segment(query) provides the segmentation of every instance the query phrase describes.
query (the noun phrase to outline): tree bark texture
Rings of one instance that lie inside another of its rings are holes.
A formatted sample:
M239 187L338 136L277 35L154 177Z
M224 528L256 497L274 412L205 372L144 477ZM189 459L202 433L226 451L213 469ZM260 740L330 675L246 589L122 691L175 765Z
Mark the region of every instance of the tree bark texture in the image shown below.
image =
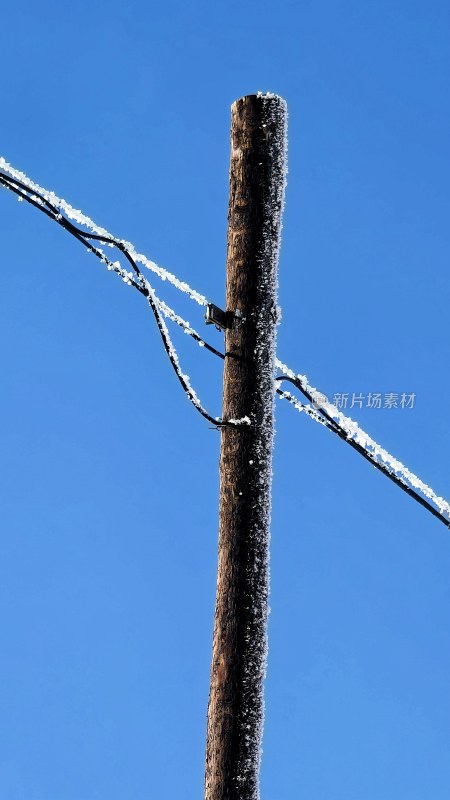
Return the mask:
M232 105L230 184L228 224L226 309L231 322L225 334L225 360L223 384L223 421L249 418L250 424L221 428L219 537L217 587L207 731L205 800L256 800L259 796L259 770L264 709L263 686L266 664L269 566L269 535L272 467L275 346L277 316L277 274L282 208L284 199L287 109L285 102L278 96L261 94L244 97Z

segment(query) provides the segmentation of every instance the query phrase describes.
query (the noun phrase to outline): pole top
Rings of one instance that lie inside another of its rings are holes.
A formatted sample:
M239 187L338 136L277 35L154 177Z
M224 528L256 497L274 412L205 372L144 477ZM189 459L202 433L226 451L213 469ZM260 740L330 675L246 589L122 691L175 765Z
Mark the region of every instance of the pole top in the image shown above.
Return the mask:
M287 109L287 103L281 96L271 92L262 92L260 91L256 93L243 96L237 99L233 102L232 107L239 105L247 105L245 104L254 105L259 101L265 103L269 101L275 105L277 105L284 109Z

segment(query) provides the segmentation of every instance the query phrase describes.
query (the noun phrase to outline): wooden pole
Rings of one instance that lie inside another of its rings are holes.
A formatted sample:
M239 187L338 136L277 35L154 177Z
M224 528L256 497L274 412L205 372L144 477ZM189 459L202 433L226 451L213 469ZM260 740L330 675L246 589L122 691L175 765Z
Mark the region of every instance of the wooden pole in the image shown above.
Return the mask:
M205 800L255 800L259 795L259 764L264 710L263 693L267 645L269 529L272 464L275 339L277 316L277 266L285 180L286 104L279 96L257 94L235 101L232 107L229 214L228 219L226 308L230 322L225 334L225 361L223 383L223 420L241 420L247 417L250 423L221 429L219 537L217 588L207 729Z

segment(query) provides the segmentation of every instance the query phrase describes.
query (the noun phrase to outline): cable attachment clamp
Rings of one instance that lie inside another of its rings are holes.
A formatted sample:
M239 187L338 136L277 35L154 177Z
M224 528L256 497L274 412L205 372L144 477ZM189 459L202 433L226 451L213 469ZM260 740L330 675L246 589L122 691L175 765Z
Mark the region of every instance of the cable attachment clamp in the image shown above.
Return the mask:
M206 307L205 321L207 325L215 325L216 329L223 330L229 329L232 327L235 320L243 321L243 316L241 311L237 310L234 312L228 311L224 311L214 304L208 303Z

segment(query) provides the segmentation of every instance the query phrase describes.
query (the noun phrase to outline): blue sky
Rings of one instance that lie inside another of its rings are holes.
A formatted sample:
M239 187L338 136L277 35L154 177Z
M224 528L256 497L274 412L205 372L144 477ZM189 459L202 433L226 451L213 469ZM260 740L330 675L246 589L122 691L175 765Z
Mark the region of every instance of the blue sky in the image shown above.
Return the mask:
M3 113L1 155L220 304L224 295L230 103L241 95L267 89L285 96L289 106L289 174L280 269L279 356L326 393L415 392L414 409L352 409L354 418L446 499L450 497L448 332L450 11L446 2L378 2L180 3L32 3L28 0L5 9L0 57ZM181 800L201 797L216 565L219 436L193 411L178 386L145 303L40 214L0 192L1 292L0 493L2 509L0 604L0 796L12 800ZM449 793L450 539L444 527L330 433L279 402L274 471L270 637L261 797L327 800L447 800ZM175 332L183 362L207 407L220 414L221 364ZM155 280L160 293L201 330L202 310ZM219 347L221 334L207 331Z

